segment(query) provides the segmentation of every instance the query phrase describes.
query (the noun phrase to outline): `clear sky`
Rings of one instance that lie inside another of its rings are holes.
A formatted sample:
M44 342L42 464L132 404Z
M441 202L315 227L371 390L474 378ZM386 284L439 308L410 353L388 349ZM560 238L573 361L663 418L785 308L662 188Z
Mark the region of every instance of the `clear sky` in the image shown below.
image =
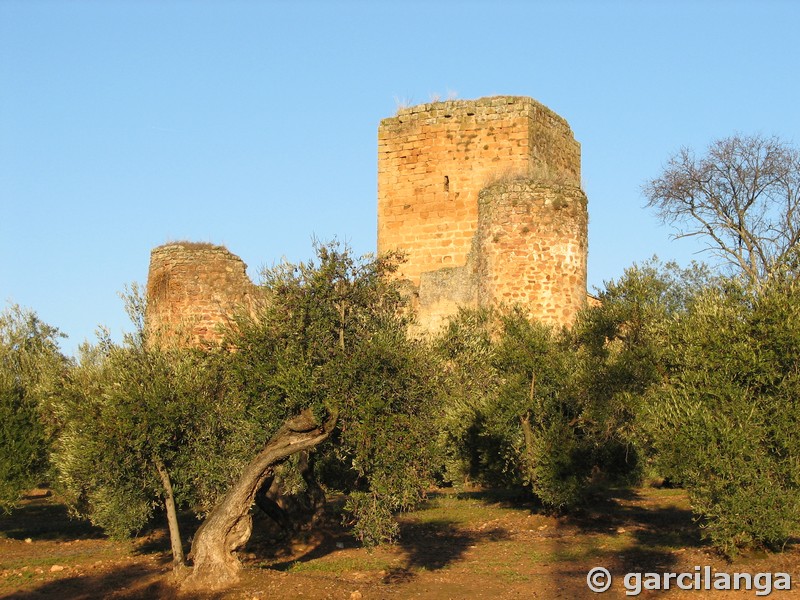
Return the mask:
M453 93L463 100L500 94L533 96L567 119L582 147L583 185L590 202L589 288L619 276L626 266L654 255L687 264L699 247L692 241L675 241L645 206L640 188L682 144L702 150L711 140L737 133L775 135L800 144L800 44L800 3L771 1L613 2L405 1L401 2L83 1L0 0L0 306L16 301L70 336L63 346L69 354L102 323L117 335L128 325L118 293L130 281L145 283L151 247L181 239L222 243L244 259L254 280L261 266L311 257L311 238L347 240L358 254L376 250L377 126L381 119L393 115L399 103L421 103Z

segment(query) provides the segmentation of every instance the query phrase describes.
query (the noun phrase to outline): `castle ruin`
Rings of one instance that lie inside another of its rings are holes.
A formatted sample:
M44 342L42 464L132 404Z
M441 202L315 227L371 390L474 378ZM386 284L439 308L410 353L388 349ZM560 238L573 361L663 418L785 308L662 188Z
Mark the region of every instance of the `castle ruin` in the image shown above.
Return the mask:
M148 336L158 344L164 338L186 345L216 344L222 340L222 328L237 311L253 309L261 293L246 274L246 265L241 259L223 247L210 244L187 242L175 242L152 249L147 284L147 303L145 323Z
M586 300L588 214L586 197L580 187L580 149L566 121L543 105L527 97L502 96L469 101L438 102L400 109L395 116L381 121L378 131L378 253L399 249L407 255L399 276L406 280L417 311L420 331L436 331L460 306L523 305L532 317L554 325L569 325ZM251 310L262 294L246 275L244 262L221 246L178 242L153 249L147 287L148 305L146 323L148 330L172 337L179 333L187 344L219 342L221 325L237 310Z
M586 301L588 201L580 188L580 149L566 121L541 104L527 97L502 96L469 101L436 102L399 110L396 116L381 121L378 136L378 251L403 250L408 258L401 270L413 290L420 328L434 331L461 306L523 305L532 317L555 325L569 325Z

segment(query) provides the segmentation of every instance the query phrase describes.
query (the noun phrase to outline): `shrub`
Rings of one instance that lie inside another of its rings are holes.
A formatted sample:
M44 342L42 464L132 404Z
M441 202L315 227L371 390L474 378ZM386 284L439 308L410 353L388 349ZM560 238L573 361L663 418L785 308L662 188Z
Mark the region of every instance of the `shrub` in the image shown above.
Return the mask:
M37 483L47 475L50 436L55 426L49 414L48 404L58 388L58 381L69 363L59 350L56 342L61 335L58 330L40 321L35 313L13 305L0 314L0 510L10 510L23 492Z
M694 302L689 312L677 323L671 349L675 359L668 382L654 394L649 410L659 462L665 473L688 489L695 513L700 517L705 534L716 547L730 557L743 547L781 548L800 526L800 443L797 432L800 421L800 363L800 292L794 279L775 280L757 291L732 281L709 289Z

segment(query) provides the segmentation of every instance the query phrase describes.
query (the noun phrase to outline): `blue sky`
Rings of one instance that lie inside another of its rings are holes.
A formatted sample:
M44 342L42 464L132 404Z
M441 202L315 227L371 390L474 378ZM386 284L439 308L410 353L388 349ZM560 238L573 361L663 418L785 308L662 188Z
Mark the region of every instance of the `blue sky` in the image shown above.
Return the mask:
M619 276L625 267L654 255L687 264L699 247L695 241L675 241L645 206L640 188L682 144L702 150L711 140L736 133L778 135L791 143L800 143L798 2L732 2L476 2L311 2L45 1L0 0L0 305L16 301L69 335L63 347L69 354L102 323L117 335L128 326L118 292L131 281L146 282L150 248L182 238L224 244L244 259L255 279L261 266L311 256L311 238L347 240L358 253L375 251L377 130L380 119L393 115L399 102L420 103L452 94L464 99L501 94L532 96L567 119L582 147L583 186L590 200L589 287Z

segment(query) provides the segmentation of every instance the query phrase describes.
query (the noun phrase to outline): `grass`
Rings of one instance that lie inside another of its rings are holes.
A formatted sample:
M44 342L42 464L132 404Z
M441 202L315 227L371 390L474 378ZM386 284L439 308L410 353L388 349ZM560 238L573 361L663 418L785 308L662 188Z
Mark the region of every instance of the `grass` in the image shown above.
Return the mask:
M26 569L19 572L13 572L3 579L4 584L10 587L20 587L27 583L32 582L39 575L35 571Z
M409 515L409 519L418 524L434 524L446 522L456 525L464 525L477 520L483 521L501 518L518 513L518 509L507 508L481 499L467 497L463 494L454 493L434 496L421 507Z
M678 488L659 487L661 488L649 488L648 495L650 498L657 499L663 499L670 498L678 500L681 508L689 508L688 498L685 490Z
M309 561L294 561L287 570L292 573L341 573L355 571L388 571L398 566L398 560L385 557L352 555L340 556L334 554L320 559Z
M57 555L52 555L41 557L20 557L10 560L3 560L0 564L0 569L7 569L11 570L29 568L29 569L44 568L48 568L56 564L64 563L67 559L64 553L59 552ZM68 560L74 560L73 556Z
M26 566L33 568L39 567L48 568L55 564L62 564L66 563L76 564L105 559L113 559L129 554L131 545L123 542L107 542L103 545L93 544L88 547L74 547L63 544L59 544L54 547L52 552L44 556L31 555L19 553L13 557L0 557L0 570L5 569L9 570L18 569Z
M219 248L227 250L225 246L215 244L208 242L198 242L186 240L176 240L172 241L168 241L160 247L176 246L175 245L184 247L188 249L217 249Z
M549 187L577 187L577 185L573 180L573 176L551 167L545 164L536 164L525 168L507 169L494 174L487 179L483 187L486 188L497 185L508 184L521 181Z

